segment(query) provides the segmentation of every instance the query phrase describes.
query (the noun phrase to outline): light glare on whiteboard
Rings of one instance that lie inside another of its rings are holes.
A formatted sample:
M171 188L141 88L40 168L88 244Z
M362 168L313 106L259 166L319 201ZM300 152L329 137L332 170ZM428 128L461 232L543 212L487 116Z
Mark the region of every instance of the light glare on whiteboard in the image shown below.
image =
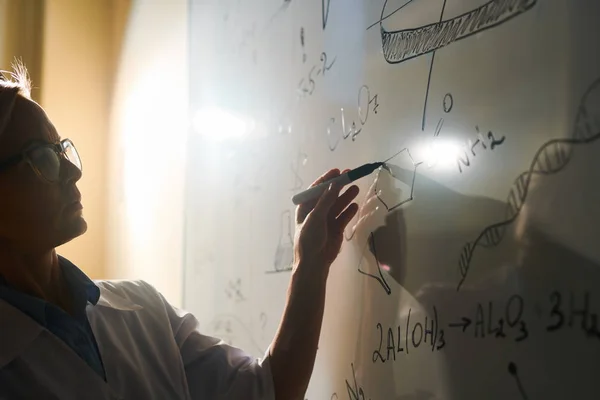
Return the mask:
M202 136L210 140L219 141L223 141L233 139L242 139L255 129L254 121L250 119L245 119L224 109L213 107L201 109L194 114L193 121L193 126L195 131Z
M451 141L446 141L438 139L428 146L425 150L425 157L428 167L432 167L449 168L456 164L456 160L459 158L460 146Z

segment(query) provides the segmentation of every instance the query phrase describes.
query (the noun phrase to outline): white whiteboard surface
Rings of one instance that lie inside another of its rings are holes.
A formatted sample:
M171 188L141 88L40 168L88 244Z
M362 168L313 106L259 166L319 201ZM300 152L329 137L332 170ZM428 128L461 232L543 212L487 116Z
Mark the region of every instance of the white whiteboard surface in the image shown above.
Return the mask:
M362 224L347 230L342 252L330 271L323 330L307 399L419 399L597 399L600 364L600 165L600 2L589 0L289 0L193 0L190 5L190 111L197 115L189 139L186 203L184 307L198 317L204 333L220 337L260 358L274 335L283 309L288 280L293 235L291 198L329 167L350 168L391 157L393 176L385 169L359 181Z

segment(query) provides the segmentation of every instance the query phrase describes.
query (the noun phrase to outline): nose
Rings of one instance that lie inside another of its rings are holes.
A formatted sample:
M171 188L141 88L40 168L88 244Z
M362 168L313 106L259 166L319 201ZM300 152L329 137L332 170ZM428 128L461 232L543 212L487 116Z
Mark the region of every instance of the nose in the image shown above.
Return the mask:
M61 167L60 176L64 178L62 180L66 183L74 183L81 179L82 175L82 171L75 165L65 157L61 157L61 164L60 169Z

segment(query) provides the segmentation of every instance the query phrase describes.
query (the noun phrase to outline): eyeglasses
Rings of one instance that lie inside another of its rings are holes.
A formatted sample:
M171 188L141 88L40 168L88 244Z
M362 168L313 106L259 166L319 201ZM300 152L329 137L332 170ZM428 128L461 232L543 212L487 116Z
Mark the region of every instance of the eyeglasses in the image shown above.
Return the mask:
M61 158L65 158L80 170L82 170L82 164L78 153L73 143L70 139L65 139L59 142L35 145L26 149L20 154L14 156L0 163L0 170L4 170L17 164L22 161L26 161L37 175L46 182L51 183L55 183L59 181L60 175Z

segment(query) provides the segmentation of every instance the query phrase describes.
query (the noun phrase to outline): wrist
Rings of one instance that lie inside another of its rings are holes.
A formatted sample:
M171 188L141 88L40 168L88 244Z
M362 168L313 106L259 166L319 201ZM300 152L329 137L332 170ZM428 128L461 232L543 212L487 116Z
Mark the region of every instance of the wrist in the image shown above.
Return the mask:
M293 284L303 286L309 286L318 287L325 286L327 281L330 266L325 263L303 260L294 265L291 279Z

